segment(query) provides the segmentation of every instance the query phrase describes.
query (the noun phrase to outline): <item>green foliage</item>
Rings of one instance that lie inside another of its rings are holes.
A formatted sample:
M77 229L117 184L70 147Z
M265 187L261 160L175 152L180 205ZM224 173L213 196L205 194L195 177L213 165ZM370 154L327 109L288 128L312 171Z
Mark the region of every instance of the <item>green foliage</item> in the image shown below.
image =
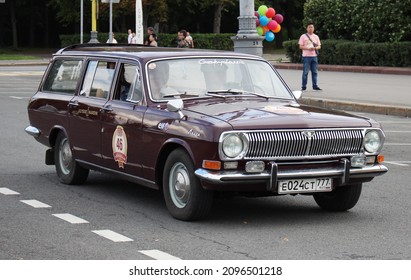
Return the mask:
M193 41L194 39L195 48L202 49L232 50L233 50L233 42L230 38L236 34L200 34L192 33ZM161 33L157 35L159 39L158 45L162 47L177 47L176 38L176 34ZM60 35L61 47L64 47L75 44L78 44L80 40L80 36L78 33L74 35ZM120 43L127 43L127 34L120 33L116 33L116 40ZM104 33L98 32L98 41L104 43L108 40L108 33ZM90 34L84 34L83 42L87 43L90 39Z
M304 6L304 26L307 21L312 20L321 39L343 39L368 42L395 42L411 40L411 0L393 0L389 1L369 0L353 0L349 1L343 0L308 0Z
M411 42L377 43L354 42L345 40L322 40L321 48L319 58L319 64L349 65L372 66L411 67ZM287 56L292 63L301 63L301 52L297 40L291 40L283 43Z

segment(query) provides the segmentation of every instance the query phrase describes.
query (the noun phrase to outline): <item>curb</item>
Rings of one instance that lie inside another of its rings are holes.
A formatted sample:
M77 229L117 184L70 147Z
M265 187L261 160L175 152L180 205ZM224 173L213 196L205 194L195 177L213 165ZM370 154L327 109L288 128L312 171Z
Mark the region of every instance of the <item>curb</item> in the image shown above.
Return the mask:
M330 109L335 109L339 110L359 112L372 113L386 115L398 116L405 117L411 117L411 107L397 106L378 104L373 104L353 102L349 102L343 101L322 99L310 98L301 98L299 101L301 104L313 106Z
M318 69L321 71L326 71L349 72L361 73L384 74L388 74L407 75L411 75L411 68L403 67L389 67L367 66L360 66L338 65L329 65L319 64ZM290 63L282 63L270 62L273 66L279 69L302 70L302 64Z

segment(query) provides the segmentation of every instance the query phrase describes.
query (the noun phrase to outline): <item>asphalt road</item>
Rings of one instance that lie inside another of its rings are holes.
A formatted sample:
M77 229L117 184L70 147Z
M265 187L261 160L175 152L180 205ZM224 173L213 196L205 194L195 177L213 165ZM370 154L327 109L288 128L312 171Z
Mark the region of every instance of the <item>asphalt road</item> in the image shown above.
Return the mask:
M380 115L371 116L382 123L387 137L384 152L389 172L364 186L362 196L356 207L346 213L330 213L320 210L312 198L307 196L258 198L217 199L209 220L194 222L183 222L173 219L168 213L160 193L93 171L85 185L79 186L69 186L59 183L53 166L45 166L44 161L45 148L24 132L28 122L26 110L28 99L36 90L44 67L0 67L0 144L0 259L6 260L25 259L84 259L88 260L121 259L183 259L204 260L317 259L345 260L356 259L411 259L411 208L410 203L411 197L409 176L411 168L411 119ZM286 74L300 76L300 70ZM344 79L345 73L336 73L339 79Z

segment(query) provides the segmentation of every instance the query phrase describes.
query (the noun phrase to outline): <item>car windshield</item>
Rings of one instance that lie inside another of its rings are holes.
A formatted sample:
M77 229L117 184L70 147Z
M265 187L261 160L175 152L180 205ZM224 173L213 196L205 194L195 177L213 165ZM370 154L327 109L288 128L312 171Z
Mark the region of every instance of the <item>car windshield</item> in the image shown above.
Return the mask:
M254 98L263 98L267 99L271 98L292 99L292 95L273 69L269 63L259 60L236 58L179 58L168 60L158 60L150 62L147 66L148 77L151 99L158 101L165 101L174 98L196 98L203 97L226 98L232 97L239 98L253 97Z

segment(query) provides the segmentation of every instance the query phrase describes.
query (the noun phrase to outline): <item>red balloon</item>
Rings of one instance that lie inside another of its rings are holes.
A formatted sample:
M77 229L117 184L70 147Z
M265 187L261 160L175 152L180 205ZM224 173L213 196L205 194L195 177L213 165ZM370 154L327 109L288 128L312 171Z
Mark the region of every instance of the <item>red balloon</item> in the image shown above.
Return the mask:
M283 16L281 14L277 14L274 16L274 20L278 22L277 23L281 24L283 21Z
M273 20L271 20L267 25L268 29L272 30L272 31L276 29L278 25L277 21Z
M260 22L258 18L256 20L256 26L257 28L260 24Z
M256 12L254 13L257 18L261 17L260 16L260 13L259 15L258 11L254 11Z
M271 18L275 15L275 11L274 9L270 7L269 9L268 7L266 14L267 18Z

